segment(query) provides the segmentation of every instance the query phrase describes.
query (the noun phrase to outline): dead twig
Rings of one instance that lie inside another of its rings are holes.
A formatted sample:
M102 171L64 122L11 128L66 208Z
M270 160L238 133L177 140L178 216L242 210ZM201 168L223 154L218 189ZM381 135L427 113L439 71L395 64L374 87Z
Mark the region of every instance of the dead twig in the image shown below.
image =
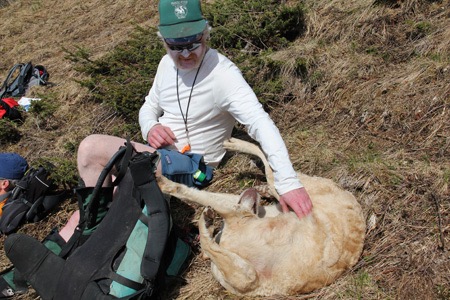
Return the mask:
M441 244L439 247L440 250L445 250L445 241L442 228L442 219L440 211L440 202L438 197L433 193L432 192L431 197L436 205L436 209L438 218L438 227L439 231L440 243Z

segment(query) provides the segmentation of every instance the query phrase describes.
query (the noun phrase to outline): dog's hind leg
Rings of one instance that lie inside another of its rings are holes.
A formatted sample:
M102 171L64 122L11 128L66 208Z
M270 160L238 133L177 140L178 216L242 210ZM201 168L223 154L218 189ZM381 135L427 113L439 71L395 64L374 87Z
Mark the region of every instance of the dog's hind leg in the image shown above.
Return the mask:
M216 276L216 278L223 286L229 290L234 291L238 294L243 294L254 289L258 286L258 276L254 267L245 259L217 244L211 236L208 227L208 223L207 219L209 214L209 208L206 207L199 220L199 229L201 237L201 243L202 251L211 259L213 272Z
M274 177L273 172L264 154L260 148L256 145L239 139L234 138L230 138L223 143L225 149L232 151L244 153L253 155L259 157L264 164L265 172L270 194L278 200L279 196L275 189L274 184Z

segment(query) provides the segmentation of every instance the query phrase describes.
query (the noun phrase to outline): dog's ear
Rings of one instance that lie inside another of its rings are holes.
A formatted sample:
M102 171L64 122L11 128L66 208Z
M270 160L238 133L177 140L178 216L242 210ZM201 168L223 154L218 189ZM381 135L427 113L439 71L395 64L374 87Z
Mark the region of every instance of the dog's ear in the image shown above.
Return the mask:
M239 203L241 207L246 209L250 211L256 215L258 215L258 210L261 197L255 188L250 188L241 193Z

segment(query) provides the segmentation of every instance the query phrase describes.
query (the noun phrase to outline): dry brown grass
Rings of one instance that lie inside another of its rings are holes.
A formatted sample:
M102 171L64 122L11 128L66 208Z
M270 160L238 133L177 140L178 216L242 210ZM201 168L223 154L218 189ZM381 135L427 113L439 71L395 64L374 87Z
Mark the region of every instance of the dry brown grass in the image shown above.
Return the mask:
M369 228L361 261L338 281L309 295L286 297L271 297L266 299L448 299L450 295L450 193L449 189L450 167L450 4L448 0L438 1L413 0L403 1L345 1L341 0L325 1L306 0L308 31L289 49L274 53L273 57L287 62L284 71L286 83L296 100L276 107L271 113L287 143L293 164L303 172L332 178L358 197L368 219ZM69 156L62 146L68 141L76 142L91 132L103 132L111 122L121 122L110 112L86 102L88 93L71 80L80 76L64 58L63 48L86 47L98 58L126 39L134 23L142 25L156 24L156 6L145 1L72 1L25 1L2 1L0 30L2 59L0 69L4 75L15 62L31 60L47 67L56 86L50 88L61 105L52 123L42 128L29 120L24 126L25 135L20 143L9 148L32 160L40 156ZM241 299L227 293L211 276L208 262L196 255L185 277L187 283L172 297L178 299ZM233 156L219 172L211 190L237 193L254 181L242 178L242 174L262 175L247 157ZM46 222L25 226L22 230L41 238L53 226L63 224L75 205L71 201ZM295 61L300 58L308 63L309 81L302 80L294 75ZM183 223L194 223L200 208L191 206L191 213L181 216ZM37 299L32 292L17 299ZM9 264L4 254L0 253L2 267Z

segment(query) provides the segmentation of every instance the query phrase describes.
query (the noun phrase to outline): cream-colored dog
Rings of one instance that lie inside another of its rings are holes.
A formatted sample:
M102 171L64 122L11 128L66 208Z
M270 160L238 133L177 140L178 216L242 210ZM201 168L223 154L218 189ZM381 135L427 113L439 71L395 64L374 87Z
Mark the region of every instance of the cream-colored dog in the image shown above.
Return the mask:
M254 188L243 192L241 196L203 191L172 182L164 177L159 177L158 181L162 191L183 200L193 201L206 207L199 221L200 238L202 250L211 259L212 271L216 279L229 291L235 294L253 296L286 295L305 293L332 283L340 275L355 264L358 260L363 247L365 232L365 220L360 206L352 194L339 188L332 180L298 173L299 178L310 195L314 206L311 214L300 219L293 212L282 213L279 205L258 206L259 196ZM261 150L253 144L235 139L231 139L223 144L229 150L257 155L264 162L270 193L278 199L273 184L273 174ZM222 229L216 236L212 236L212 209L223 218L224 224Z

